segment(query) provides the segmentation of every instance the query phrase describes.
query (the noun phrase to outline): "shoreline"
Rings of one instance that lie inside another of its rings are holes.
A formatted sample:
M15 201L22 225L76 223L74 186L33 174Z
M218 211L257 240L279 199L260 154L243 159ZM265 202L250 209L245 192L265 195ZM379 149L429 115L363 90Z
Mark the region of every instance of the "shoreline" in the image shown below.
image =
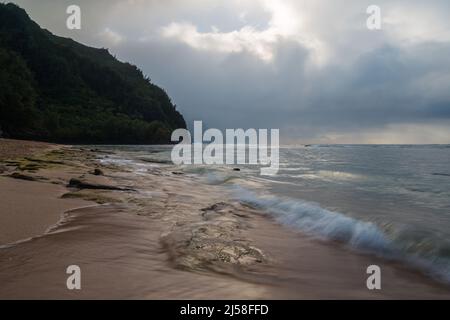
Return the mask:
M25 159L37 159L49 152L62 148L62 146L50 143L19 140L0 139L0 188L1 192L0 211L0 246L10 245L19 242L44 234L48 228L58 223L65 211L86 205L87 202L74 199L66 201L59 198L66 192L65 186L54 183L41 183L46 178L36 174L35 178L25 172L38 172L39 165L37 161L29 161Z
M71 207L60 212L64 216L44 235L0 250L0 298L74 299L123 298L156 299L388 299L398 298L427 299L450 299L450 289L418 272L402 265L379 258L350 251L339 244L318 241L278 224L262 212L231 199L227 191L220 186L207 185L195 176L177 173L175 166L150 164L141 172L136 172L130 167L108 163L108 154L77 147L59 146L33 155L35 161L19 162L14 165L35 170L21 170L23 175L36 181L0 177L0 190L18 183L21 187L11 190L11 200L16 203L23 202L24 190L35 185L41 186L27 192L48 197ZM83 271L83 290L76 292L67 290L65 268L73 264L79 265ZM366 287L366 267L375 263L382 267L382 291L369 291ZM46 211L41 198L32 202L36 212ZM33 225L33 220L26 216L22 224ZM14 223L5 223L5 228L14 229ZM93 169L99 169L101 174L95 175Z
M46 185L42 185L42 183L33 181L23 181L6 177L0 177L0 189L2 194L1 198L0 207L0 246L8 245L13 243L45 234L47 230L59 222L64 212L87 205L89 202L72 199L65 200L60 198L65 192L64 187L50 184Z

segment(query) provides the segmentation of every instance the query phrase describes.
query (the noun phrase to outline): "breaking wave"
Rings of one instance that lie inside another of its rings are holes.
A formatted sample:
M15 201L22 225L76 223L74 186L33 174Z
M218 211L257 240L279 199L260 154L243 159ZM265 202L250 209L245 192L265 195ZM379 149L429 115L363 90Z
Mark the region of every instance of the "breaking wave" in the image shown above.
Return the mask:
M450 261L448 257L430 256L424 256L418 253L407 252L408 244L398 242L373 222L359 220L321 207L317 204L305 201L269 195L260 195L236 185L235 190L235 199L262 210L272 216L279 223L299 230L310 236L326 240L337 241L346 245L355 250L393 260L402 261L425 272L441 281L450 283Z

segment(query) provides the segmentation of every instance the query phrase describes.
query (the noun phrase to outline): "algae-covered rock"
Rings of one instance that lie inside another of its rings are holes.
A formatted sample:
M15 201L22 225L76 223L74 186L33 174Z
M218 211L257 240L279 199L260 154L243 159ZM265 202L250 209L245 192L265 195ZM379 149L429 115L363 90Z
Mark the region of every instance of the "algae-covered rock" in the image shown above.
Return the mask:
M267 260L263 252L259 249L251 245L250 240L244 240L239 236L240 230L244 229L247 224L234 214L240 210L229 204L224 202L219 202L201 210L202 221L196 222L181 223L174 226L172 230L162 235L161 239L161 243L168 253L170 259L175 266L180 269L201 271L210 270L218 272L226 272L232 268L238 267L243 268L259 263L263 263Z

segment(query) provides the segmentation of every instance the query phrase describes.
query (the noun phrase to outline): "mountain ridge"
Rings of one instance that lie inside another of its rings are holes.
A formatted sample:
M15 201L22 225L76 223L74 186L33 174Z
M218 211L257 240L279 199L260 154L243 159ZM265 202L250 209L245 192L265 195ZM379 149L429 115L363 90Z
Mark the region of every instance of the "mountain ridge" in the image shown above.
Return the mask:
M65 143L80 143L143 144L170 143L170 133L177 128L186 128L186 123L182 115L178 112L165 91L151 82L135 65L117 60L108 50L89 47L68 38L59 37L42 28L29 17L26 11L11 3L0 5L0 130L5 137Z

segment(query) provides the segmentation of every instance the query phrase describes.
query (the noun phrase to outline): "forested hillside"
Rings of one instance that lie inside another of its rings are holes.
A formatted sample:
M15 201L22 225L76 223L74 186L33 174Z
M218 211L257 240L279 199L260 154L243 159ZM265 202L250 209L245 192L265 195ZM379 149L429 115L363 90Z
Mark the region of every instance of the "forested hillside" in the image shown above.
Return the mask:
M0 131L4 137L40 140L68 143L113 143L142 144L165 143L170 141L170 134L173 129L186 127L183 117L177 110L164 90L151 83L136 66L118 61L105 49L90 48L72 40L56 36L41 28L29 18L24 10L12 4L0 4Z

